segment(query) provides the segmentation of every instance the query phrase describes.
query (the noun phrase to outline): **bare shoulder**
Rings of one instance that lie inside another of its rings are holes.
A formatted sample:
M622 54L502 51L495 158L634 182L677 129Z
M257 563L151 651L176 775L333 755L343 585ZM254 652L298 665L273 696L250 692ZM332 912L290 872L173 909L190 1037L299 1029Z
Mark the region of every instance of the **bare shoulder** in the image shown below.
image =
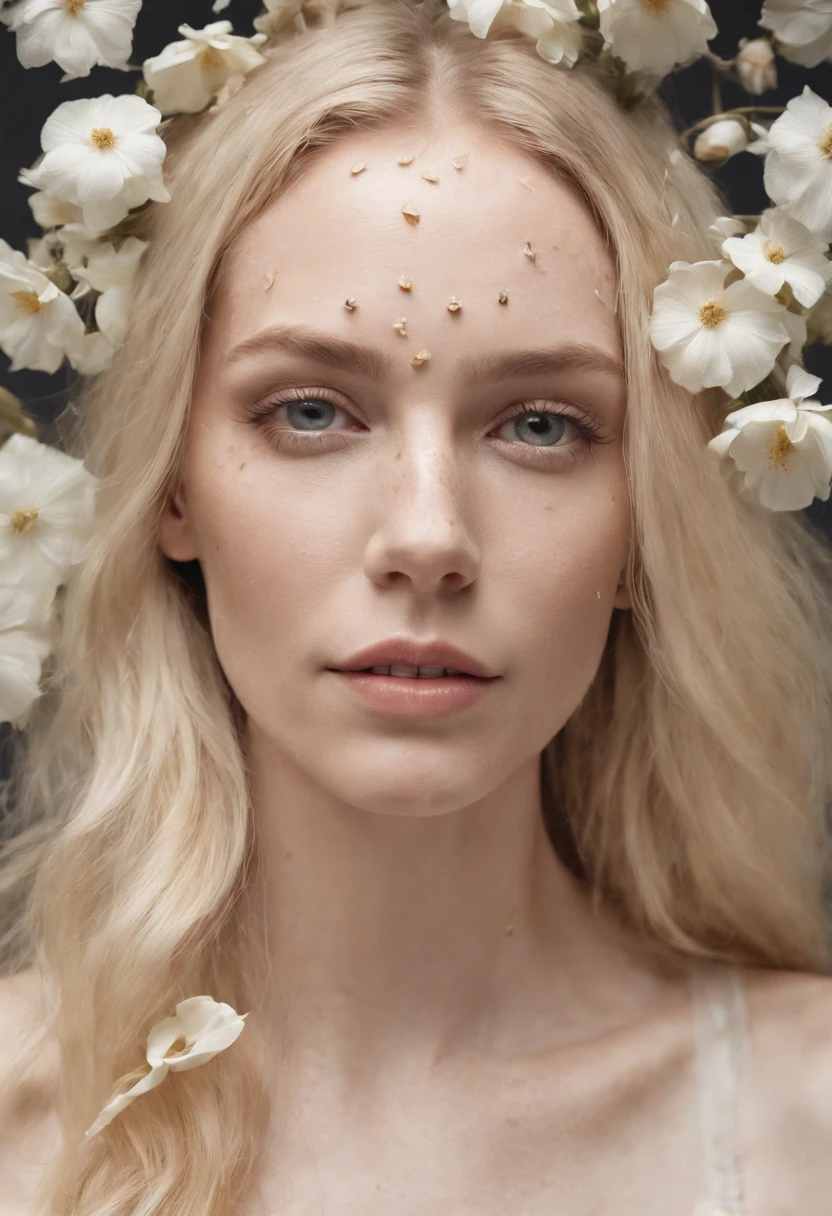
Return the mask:
M60 1129L52 1098L57 1061L55 1052L47 1046L38 1055L32 1068L22 1078L17 1071L21 1046L32 1030L32 1021L39 1009L40 994L37 973L28 971L11 977L0 977L0 1153L0 1216L26 1216L29 1203L46 1164L60 1146Z
M832 1189L832 977L796 972L749 969L744 972L748 1013L750 1050L746 1078L745 1126L751 1159L748 1170L749 1202L750 1211L821 1213Z

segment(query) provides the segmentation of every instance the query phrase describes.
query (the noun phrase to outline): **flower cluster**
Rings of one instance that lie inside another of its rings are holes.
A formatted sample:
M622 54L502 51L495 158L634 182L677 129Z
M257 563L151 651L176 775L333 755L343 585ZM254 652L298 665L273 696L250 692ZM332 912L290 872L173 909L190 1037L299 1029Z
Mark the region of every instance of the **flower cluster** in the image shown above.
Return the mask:
M804 371L800 362L811 337L829 340L829 288L832 272L828 243L832 240L832 107L806 87L802 95L791 100L769 130L757 125L756 138L735 150L752 150L765 157L765 186L771 202L750 232L746 222L727 216L712 229L722 257L693 264L679 261L670 266L667 280L655 289L650 338L672 379L694 394L706 388L722 388L741 408L727 415L724 431L708 444L728 477L748 497L773 510L794 510L808 506L815 497L828 500L832 481L832 425L819 403L793 399L793 375L805 398L816 392L821 382ZM759 399L759 389L777 367L788 373L791 402ZM703 132L726 145L731 137L717 128L747 123L744 114L719 120Z
M719 101L721 79L730 74L754 97L777 84L776 54L810 67L832 56L832 0L765 0L760 23L770 35L742 41L734 60L721 60L707 46L718 31L706 0L447 0L450 15L480 39L509 26L533 40L539 56L566 71L590 55L606 68L622 107L632 109L669 73L706 58L715 73L716 112L681 138L696 136L692 154L706 166L747 151L765 158L765 184L772 206L755 221L725 216L711 229L721 257L695 264L675 262L656 291L650 327L653 344L670 377L692 393L719 386L732 400L723 431L708 445L739 494L774 510L795 510L829 496L832 477L832 421L814 396L820 383L800 366L803 350L812 341L832 342L832 108L808 88L784 107L747 106L725 113ZM0 19L16 37L19 60L27 69L56 61L69 79L88 76L95 66L142 74L134 93L63 102L47 120L41 134L41 155L18 179L34 190L28 202L43 235L21 253L0 240L0 348L11 358L11 368L56 372L65 359L79 375L95 375L109 367L127 332L133 285L148 244L135 236L134 217L149 206L171 199L164 180L165 130L178 114L210 114L232 97L265 59L265 45L329 23L366 0L267 0L250 36L236 35L229 20L179 28L180 38L137 67L129 62L141 0L14 0L9 8L0 0ZM49 653L58 591L85 551L92 527L95 481L79 461L37 441L34 427L11 395L0 392L0 426L13 433L0 450L0 718L21 726L40 691L41 665ZM764 399L777 368L788 376L787 399ZM774 108L781 114L769 127L758 120ZM223 13L232 0L213 0L214 15Z

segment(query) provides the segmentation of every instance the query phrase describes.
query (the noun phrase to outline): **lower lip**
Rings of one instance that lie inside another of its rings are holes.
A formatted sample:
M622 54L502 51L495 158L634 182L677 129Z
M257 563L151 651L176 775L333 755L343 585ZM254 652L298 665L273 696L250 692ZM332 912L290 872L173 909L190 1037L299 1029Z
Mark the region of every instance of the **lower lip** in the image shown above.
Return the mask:
M362 672L333 672L344 680L374 708L404 718L423 718L458 712L476 704L499 679L459 675L429 679L398 677Z

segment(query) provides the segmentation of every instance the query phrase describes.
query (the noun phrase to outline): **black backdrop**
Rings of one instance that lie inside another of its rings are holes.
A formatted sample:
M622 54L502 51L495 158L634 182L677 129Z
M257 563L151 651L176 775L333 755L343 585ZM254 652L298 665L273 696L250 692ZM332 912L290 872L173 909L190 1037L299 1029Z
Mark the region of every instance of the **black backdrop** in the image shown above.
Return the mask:
M139 76L96 67L88 78L60 84L61 70L55 63L25 71L17 61L14 35L0 25L0 234L11 246L25 251L27 237L40 235L27 203L31 190L16 181L19 168L33 164L40 151L39 136L43 123L61 101L133 89ZM252 19L262 8L260 0L235 0L219 18L212 13L210 0L145 0L137 21L132 63L139 64L178 37L177 27L185 21L197 29L217 19L231 19L238 34L252 33ZM67 364L54 376L28 371L9 374L9 360L0 351L0 383L22 399L28 411L44 425L43 437L50 438L49 424L64 403L71 375ZM767 203L762 184L762 159L744 153L717 171L717 178L726 196L726 208L739 214L758 213ZM662 90L682 128L711 113L711 68L702 62L667 79ZM740 37L754 37L763 0L711 0L711 7L721 33L711 48L726 59L734 56ZM809 71L778 58L780 88L756 100L763 104L782 104L801 92L806 83L827 100L832 100L832 65L826 64ZM832 347L817 347L807 351L807 368L825 379L821 398L832 402ZM810 517L821 524L832 540L832 501L824 506L816 502L809 510ZM725 107L753 102L738 86L728 85L725 90Z

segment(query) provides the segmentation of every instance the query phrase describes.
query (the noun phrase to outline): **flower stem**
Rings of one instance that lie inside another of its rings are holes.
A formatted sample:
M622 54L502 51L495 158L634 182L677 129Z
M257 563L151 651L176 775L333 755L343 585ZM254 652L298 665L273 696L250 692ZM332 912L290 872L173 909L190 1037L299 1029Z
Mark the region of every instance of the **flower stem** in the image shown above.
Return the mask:
M716 67L712 63L712 107L714 115L724 113L724 106L722 86L722 79Z

